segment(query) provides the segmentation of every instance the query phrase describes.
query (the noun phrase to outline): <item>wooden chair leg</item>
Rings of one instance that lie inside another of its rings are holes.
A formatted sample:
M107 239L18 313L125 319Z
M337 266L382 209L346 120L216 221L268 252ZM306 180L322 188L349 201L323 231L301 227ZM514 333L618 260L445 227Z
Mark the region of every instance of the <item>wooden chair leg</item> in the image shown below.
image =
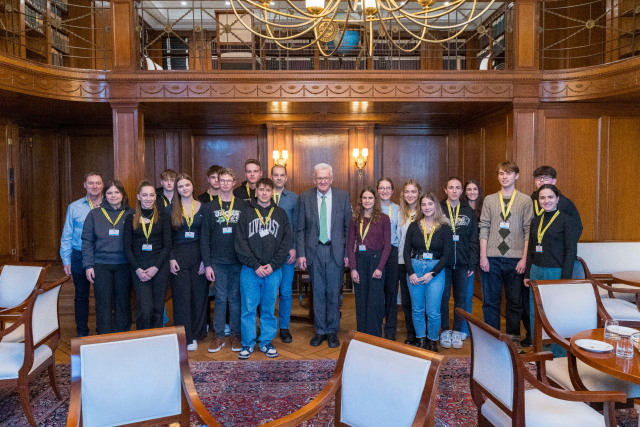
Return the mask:
M25 385L19 385L18 390L20 397L22 406L26 417L29 423L32 427L38 427L34 417L32 411L29 394L29 388L28 383Z
M53 363L48 367L48 371L50 383L58 400L62 400L62 398L57 382L57 380L55 372L55 364Z

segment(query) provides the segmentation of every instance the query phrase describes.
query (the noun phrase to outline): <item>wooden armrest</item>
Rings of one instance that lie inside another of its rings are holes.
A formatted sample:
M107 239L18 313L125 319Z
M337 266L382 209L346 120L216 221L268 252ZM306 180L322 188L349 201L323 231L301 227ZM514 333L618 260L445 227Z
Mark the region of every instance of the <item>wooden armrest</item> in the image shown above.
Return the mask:
M554 357L552 352L548 351L542 351L542 352L521 354L520 357L523 362L533 362L542 361L553 360Z
M334 373L318 396L306 405L298 410L286 416L263 425L262 427L294 427L299 425L303 422L310 419L323 409L326 405L330 403L341 386L342 380L342 371Z
M68 281L71 280L71 276L69 275L47 285L44 285L41 289L45 292L46 292L58 286L63 284Z
M17 329L25 323L26 317L27 314L31 314L26 311L24 311L21 316L17 317L14 316L6 319L2 318L0 320L13 322L11 326L6 329L0 330L0 342L3 337L8 335Z
M532 385L543 393L555 398L568 401L583 402L618 402L623 403L627 401L627 396L625 393L614 391L571 391L552 387L539 381L531 373L528 369L523 369L525 379Z
M618 288L614 286L610 286L603 283L597 280L595 280L596 285L610 292L621 293L636 294L640 294L640 288L633 289L625 288Z

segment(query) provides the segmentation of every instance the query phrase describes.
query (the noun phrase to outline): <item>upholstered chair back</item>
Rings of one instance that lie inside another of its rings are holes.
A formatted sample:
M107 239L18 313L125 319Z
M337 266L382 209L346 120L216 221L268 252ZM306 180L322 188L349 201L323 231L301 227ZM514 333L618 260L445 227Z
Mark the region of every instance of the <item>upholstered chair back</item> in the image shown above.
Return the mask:
M81 382L81 412L83 427L113 426L130 424L175 415L181 413L181 376L178 337L175 333L164 335L85 345L80 346Z
M514 364L507 343L490 334L471 322L468 322L473 342L472 350L473 352L473 379L496 399L506 406L509 410L513 410L514 376L513 368Z
M58 306L58 298L62 285L53 288L37 296L33 309L32 320L33 341L34 345L38 344L53 332L59 329Z
M585 330L597 328L598 315L597 310L597 300L593 286L590 282L580 283L568 283L555 284L541 284L536 286L540 296L543 310L550 325L557 334L564 338L569 339L575 334ZM547 339L548 335L543 329L543 339Z
M410 427L414 421L427 378L431 361L400 353L353 339L349 345L343 367L340 411L340 422L353 427Z
M8 308L17 306L27 299L38 283L38 280L43 269L42 267L32 266L5 265L0 274L0 307Z

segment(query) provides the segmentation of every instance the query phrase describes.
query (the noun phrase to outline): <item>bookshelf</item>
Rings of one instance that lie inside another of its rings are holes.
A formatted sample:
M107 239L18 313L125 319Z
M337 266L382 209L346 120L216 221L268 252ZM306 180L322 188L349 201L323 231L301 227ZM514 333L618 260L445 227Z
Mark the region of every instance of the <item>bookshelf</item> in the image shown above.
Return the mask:
M618 21L618 28L621 32L619 38L619 53L620 59L628 58L640 54L640 0L621 0L618 5L618 10L619 14Z
M506 41L507 43L506 31L507 13L501 9L490 16L485 25L486 33L479 37L479 47L477 55L477 63L481 64L483 59L490 58L490 65L489 69L496 70L503 70L506 66Z

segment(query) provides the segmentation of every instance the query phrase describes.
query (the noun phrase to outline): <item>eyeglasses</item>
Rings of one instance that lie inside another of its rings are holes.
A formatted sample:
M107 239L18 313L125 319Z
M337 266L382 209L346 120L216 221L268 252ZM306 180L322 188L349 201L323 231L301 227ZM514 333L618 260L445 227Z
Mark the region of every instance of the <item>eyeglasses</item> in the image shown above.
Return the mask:
M333 179L331 178L333 177L323 178L322 178L314 177L314 180L321 182L327 182Z
M219 183L222 184L231 184L235 181L231 180L219 180Z
M551 181L553 178L550 176L544 175L546 176L539 176L534 178L534 181L543 182L547 181Z
M390 187L379 187L378 190L381 191L391 191L394 190Z

